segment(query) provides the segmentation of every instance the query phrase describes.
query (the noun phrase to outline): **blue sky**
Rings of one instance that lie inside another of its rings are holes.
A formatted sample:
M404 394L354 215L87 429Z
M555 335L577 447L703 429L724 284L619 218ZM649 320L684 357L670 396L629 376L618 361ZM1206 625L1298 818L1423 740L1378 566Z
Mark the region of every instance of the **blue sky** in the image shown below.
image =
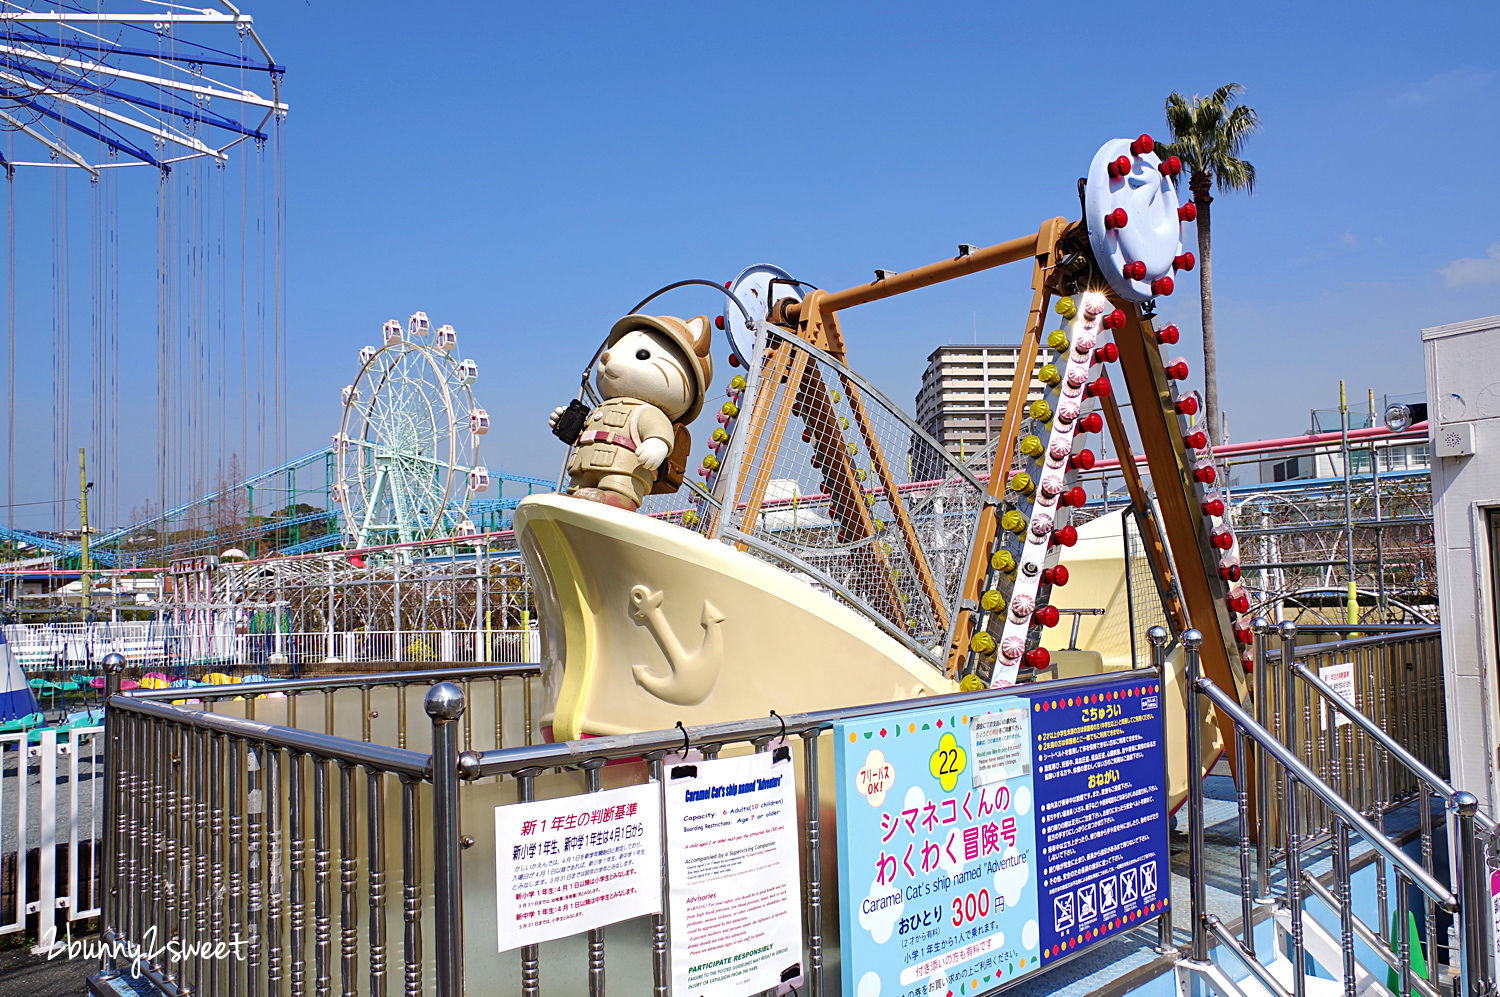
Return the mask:
M1145 131L1164 136L1163 97L1240 81L1265 125L1245 150L1261 178L1255 196L1226 195L1214 201L1216 301L1223 403L1235 441L1304 431L1309 409L1335 405L1341 376L1357 396L1422 390L1420 327L1500 312L1500 199L1493 181L1500 148L1500 57L1480 40L1500 37L1500 10L1493 5L1297 4L1137 8L1116 4L664 4L426 5L289 0L245 5L287 74L287 452L323 447L339 421L339 391L384 319L420 309L458 329L462 352L480 363L479 397L497 422L485 445L488 464L553 477L563 450L545 429L545 413L574 393L579 369L615 318L657 286L689 276L725 280L749 263L771 261L822 287L862 283L875 267L904 269L950 255L957 243L991 244L1032 231L1043 218L1077 214L1075 182L1102 141ZM1028 271L1014 267L846 313L851 362L894 398L911 405L925 355L944 342L1015 340L1026 316ZM128 271L124 299L124 386L139 416L121 445L118 503L123 510L154 490L156 345L149 273ZM18 361L17 501L51 497L50 352L28 331ZM24 326L50 323L45 250L24 256L17 304ZM1201 377L1195 280L1187 279L1163 312L1183 329L1182 353ZM21 177L21 237L45 247L49 186ZM715 314L721 304L705 288L664 298L663 311ZM88 364L75 359L75 427L87 422ZM144 214L130 244L154 254L154 231ZM74 307L74 354L89 341Z

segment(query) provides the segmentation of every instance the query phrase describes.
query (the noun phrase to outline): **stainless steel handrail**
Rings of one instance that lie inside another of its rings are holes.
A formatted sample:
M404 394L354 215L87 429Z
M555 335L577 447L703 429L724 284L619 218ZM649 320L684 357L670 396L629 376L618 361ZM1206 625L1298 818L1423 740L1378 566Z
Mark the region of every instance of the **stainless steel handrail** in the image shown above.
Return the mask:
M154 689L137 689L121 694L133 700L169 700L236 698L249 694L260 695L308 691L323 692L341 688L354 688L395 685L427 685L450 680L501 678L535 678L541 676L540 664L512 664L484 665L453 663L453 667L446 668L374 673L352 673L305 678L219 685L200 685Z
M1414 628L1406 628L1399 631L1387 631L1374 633L1370 636L1310 644L1297 647L1294 652L1296 656L1311 656L1380 645L1390 645L1396 640L1413 640L1424 639L1440 635L1440 628L1436 626L1423 626ZM1268 655L1279 660L1282 652L1278 649L1268 651Z
M830 728L835 721L890 712L890 702L847 708L835 708L812 712L654 731L595 737L581 740L493 749L478 754L477 764L465 766L462 776L469 780L553 767L577 768L593 760L666 753L682 747L685 732L692 746L745 742L785 735L801 735ZM1028 691L1026 686L919 698L915 703L924 706L958 705L1006 697ZM1098 675L1048 681L1047 687L1062 691L1099 682ZM1109 673L1108 679L1152 678L1160 674L1153 668Z
M431 773L431 758L429 754L341 737L150 701L125 695L111 697L109 707L201 730L224 734L340 762L358 764L418 779L428 779Z
M1449 911L1458 911L1459 899L1425 870L1422 866L1393 844L1372 824L1340 795L1319 778L1301 759L1263 728L1230 696L1205 677L1197 677L1192 686L1205 696L1263 750L1278 762L1327 807L1332 810L1374 848L1403 872L1405 876L1440 906Z
M1290 669L1293 674L1307 682L1328 704L1348 718L1389 752L1394 758L1439 795L1444 797L1450 807L1458 791L1454 787L1432 771L1368 717L1357 709L1302 663L1294 661ZM1496 822L1482 812L1476 815L1476 821L1487 831L1496 829Z

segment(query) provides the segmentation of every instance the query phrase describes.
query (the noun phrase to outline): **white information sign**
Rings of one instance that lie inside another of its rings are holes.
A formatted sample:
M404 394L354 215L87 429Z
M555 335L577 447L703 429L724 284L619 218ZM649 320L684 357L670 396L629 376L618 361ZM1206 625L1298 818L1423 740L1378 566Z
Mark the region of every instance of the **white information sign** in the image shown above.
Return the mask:
M1319 677L1334 690L1337 695L1352 706L1357 706L1356 696L1355 665L1351 662L1323 666L1319 670ZM1326 702L1322 708L1321 728L1327 730L1330 711L1334 713L1335 727L1341 727L1352 722L1348 716L1336 710L1331 710Z
M549 800L496 807L497 919L500 951L553 940L639 916L657 913L661 910L661 796L655 783Z
M974 719L970 729L974 766L974 782L976 786L990 785L1029 774L1029 730L1026 708L1005 709Z
M671 933L672 997L736 997L776 989L786 992L801 982L802 933L799 909L800 883L795 776L789 748L777 747L762 753L669 766L664 788Z

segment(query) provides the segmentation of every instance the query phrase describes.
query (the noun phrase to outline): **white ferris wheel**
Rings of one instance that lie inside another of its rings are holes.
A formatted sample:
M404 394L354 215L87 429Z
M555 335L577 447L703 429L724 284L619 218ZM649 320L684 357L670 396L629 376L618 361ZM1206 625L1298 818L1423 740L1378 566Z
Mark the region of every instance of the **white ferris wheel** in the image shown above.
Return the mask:
M479 456L479 441L489 428L489 416L475 401L472 390L479 371L472 359L454 360L457 336L450 324L431 329L425 311L413 313L404 329L394 318L383 325L383 346L361 348L359 374L343 391L343 419L332 441L337 474L333 492L343 511L346 541L359 548L473 533L467 513L473 495L489 489L489 475Z

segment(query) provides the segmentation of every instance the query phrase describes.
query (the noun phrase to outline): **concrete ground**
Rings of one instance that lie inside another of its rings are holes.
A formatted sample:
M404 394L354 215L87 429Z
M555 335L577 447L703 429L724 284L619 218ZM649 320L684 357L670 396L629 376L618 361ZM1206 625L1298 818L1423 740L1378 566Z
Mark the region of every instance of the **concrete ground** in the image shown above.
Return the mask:
M81 959L71 961L63 957L52 960L30 954L29 946L20 945L0 951L0 997L82 997L86 992L86 978L99 970L96 962Z

